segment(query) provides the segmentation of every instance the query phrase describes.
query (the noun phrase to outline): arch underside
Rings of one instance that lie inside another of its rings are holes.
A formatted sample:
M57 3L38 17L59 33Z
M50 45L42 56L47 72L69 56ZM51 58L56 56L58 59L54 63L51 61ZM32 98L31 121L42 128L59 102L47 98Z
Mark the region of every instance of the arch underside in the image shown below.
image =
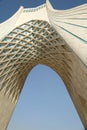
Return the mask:
M10 32L5 38L0 41L0 94L0 108L0 117L1 121L0 130L5 130L10 119L12 113L22 89L26 78L31 69L38 64L44 64L50 67L60 75L64 82L71 97L74 104L83 123L86 128L87 126L87 91L86 93L87 87L87 80L86 82L87 76L87 68L74 52L67 44L66 42L56 31L48 22L40 20L32 20L28 22L21 25Z

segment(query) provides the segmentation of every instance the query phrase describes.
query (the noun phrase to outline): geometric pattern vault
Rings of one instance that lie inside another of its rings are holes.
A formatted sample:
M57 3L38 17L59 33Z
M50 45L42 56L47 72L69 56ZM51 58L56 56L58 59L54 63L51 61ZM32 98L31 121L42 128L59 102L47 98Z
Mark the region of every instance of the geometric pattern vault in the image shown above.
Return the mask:
M38 64L44 64L50 67L60 75L66 85L68 91L79 114L82 121L85 127L87 127L87 121L86 117L87 113L87 91L86 93L87 87L87 68L75 53L68 45L64 39L58 33L47 21L41 20L39 20L35 19L37 20L32 20L21 25L15 28L0 41L0 91L11 100L11 102L15 104L17 101L23 87L23 85L27 76L33 67L37 65ZM6 128L7 123L5 126L1 126L1 128ZM13 106L9 107L9 109ZM83 85L84 82L84 87Z
M56 72L57 72L63 81L75 106L75 107L86 130L87 130L87 4L81 5L81 6L66 10L55 10L52 6L49 0L46 0L46 4L40 6L35 8L27 8L21 7L11 18L0 24L0 130L4 130L6 129L10 119L13 111L17 102L27 76L33 67L39 64L43 64L48 66L52 68Z
M22 89L25 79L29 72L35 65L40 63L44 64L49 65L56 69L56 65L55 64L58 60L59 62L59 66L61 62L61 53L71 52L71 49L66 45L65 47L65 42L58 34L55 30L48 22L40 20L32 20L28 22L27 22L11 31L5 38L0 41L0 88L1 92L3 89L4 93L4 94L8 94L8 97L16 101ZM59 55L60 55L59 59L58 56Z

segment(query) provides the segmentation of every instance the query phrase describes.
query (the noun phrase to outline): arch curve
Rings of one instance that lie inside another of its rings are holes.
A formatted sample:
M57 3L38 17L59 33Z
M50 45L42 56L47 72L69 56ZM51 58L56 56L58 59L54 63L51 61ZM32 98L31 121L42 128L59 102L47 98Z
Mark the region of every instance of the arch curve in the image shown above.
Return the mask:
M17 27L11 31L8 35L4 37L0 43L0 56L1 60L0 65L0 92L2 93L0 98L4 100L4 101L7 105L9 112L9 108L11 109L9 113L8 113L5 110L4 114L6 114L7 113L7 117L6 115L3 120L6 120L4 127L5 129L11 116L11 114L17 101L23 86L25 80L28 74L33 67L38 64L44 64L50 67L60 75L66 85L67 88L78 112L85 126L87 125L85 114L87 111L87 105L86 101L87 93L85 93L86 84L83 86L83 82L86 82L87 74L86 66L84 65L78 57L73 51L67 44L65 41L58 33L47 21L39 20L32 20L30 21L25 23ZM84 102L86 104L84 108L83 106ZM82 85L83 87L85 89L81 89ZM5 96L7 99L2 98ZM6 100L9 99L10 103ZM2 120L2 124L1 127L3 125L3 121ZM84 93L84 95L81 94Z

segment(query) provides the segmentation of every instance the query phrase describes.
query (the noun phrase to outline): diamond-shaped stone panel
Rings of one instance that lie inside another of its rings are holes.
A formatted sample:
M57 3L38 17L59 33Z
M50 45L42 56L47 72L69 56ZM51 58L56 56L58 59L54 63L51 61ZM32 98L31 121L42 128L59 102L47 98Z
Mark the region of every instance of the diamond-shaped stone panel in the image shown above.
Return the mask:
M49 22L38 20L32 20L18 27L13 30L1 41L0 42L0 85L0 90L4 90L6 95L6 93L10 93L7 95L14 97L15 94L16 99L18 94L18 97L24 83L26 77L29 72L35 65L39 63L43 63L48 64L49 60L53 65L55 61L56 64L58 59L60 61L61 59L56 56L56 53L61 56L62 55L59 53L65 52L66 53L65 45L65 41L60 37L53 27L52 27L47 23ZM67 52L71 52L71 50L67 45ZM21 83L22 85L19 84ZM53 66L55 66L54 64Z

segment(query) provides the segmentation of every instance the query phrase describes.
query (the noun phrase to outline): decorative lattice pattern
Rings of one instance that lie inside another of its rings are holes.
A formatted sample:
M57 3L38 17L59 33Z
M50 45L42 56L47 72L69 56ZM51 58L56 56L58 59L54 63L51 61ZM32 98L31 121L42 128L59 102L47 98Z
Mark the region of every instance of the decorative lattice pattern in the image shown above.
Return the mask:
M12 31L1 41L0 42L0 90L5 90L5 93L8 93L8 95L13 97L17 98L17 97L21 91L22 87L26 77L29 72L35 65L39 63L48 64L49 62L49 61L54 64L54 62L57 62L57 60L61 60L60 58L56 57L55 53L59 53L59 56L62 51L64 53L72 51L67 47L69 46L65 47L65 43L55 30L49 25L46 21L32 20L16 28ZM66 47L66 51L65 49ZM55 54L55 58L54 56Z
M53 9L53 8L50 3L49 0L47 0L45 4L36 8L26 9L20 8L18 12L9 21L11 22L5 22L5 24L1 24L0 32L2 32L1 35L0 45L0 101L0 107L1 105L0 112L1 119L0 124L0 130L3 129L2 130L6 129L9 120L11 116L11 114L20 94L27 76L33 67L37 65L38 64L43 64L48 66L58 73L64 82L69 93L76 108L85 127L86 129L87 127L87 4L74 8L68 10L60 11ZM43 16L41 15L42 13L40 12L44 12ZM28 21L28 17L30 22L26 22L24 21ZM50 24L46 21L49 20ZM43 19L41 20L37 20L37 18L39 19ZM9 28L6 26L10 26L10 28ZM37 13L38 13L38 17L37 17ZM5 26L6 28L4 31ZM13 27L15 26L16 28Z
M80 85L80 81L76 74L75 75L71 74L73 73L73 70L77 71L73 62L75 59L78 64L82 61L80 61L73 52L68 46L66 42L63 39L48 22L39 20L32 20L28 22L27 22L11 31L11 32L0 41L0 91L4 91L4 94L8 95L9 98L13 101L17 101L18 98L23 86L25 80L28 74L35 65L40 64L44 64L51 67L52 68L61 76L65 83L69 86L73 86L74 84L72 78L75 79L74 77L76 77ZM86 77L86 76L87 75L83 76ZM69 88L70 89L73 87Z

